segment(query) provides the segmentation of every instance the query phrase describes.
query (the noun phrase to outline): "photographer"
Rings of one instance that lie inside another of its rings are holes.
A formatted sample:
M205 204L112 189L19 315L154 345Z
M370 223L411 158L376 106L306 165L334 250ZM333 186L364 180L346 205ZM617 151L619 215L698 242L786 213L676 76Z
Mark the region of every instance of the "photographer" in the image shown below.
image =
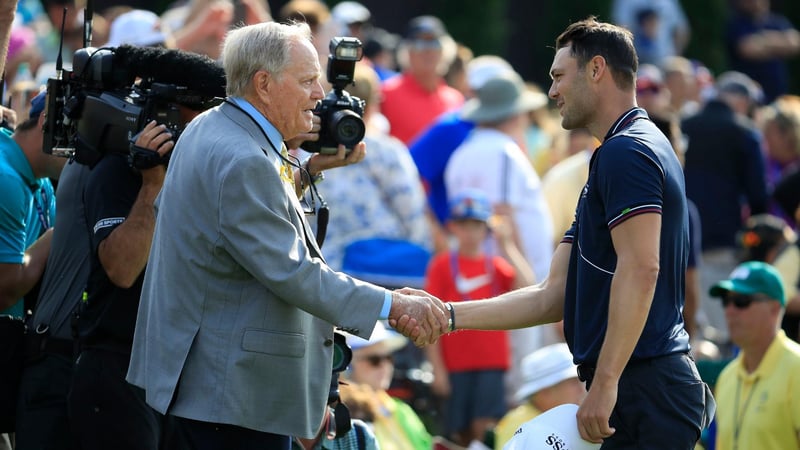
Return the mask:
M399 326L408 323L407 332L417 342L437 339L448 326L445 305L413 294L401 295L333 271L325 263L305 217L295 189L321 170L359 162L365 155L365 144L359 143L348 155L342 144L335 155L314 154L297 177L291 174L299 164L288 157L284 141L312 131L313 111L323 96L319 59L311 42L309 25L266 23L239 28L228 33L223 51L228 99L193 122L181 136L160 198L152 249L145 276L128 380L145 389L149 405L173 418L192 449L290 449L290 436L312 438L323 420L329 388L334 324L366 338L379 318L388 318Z

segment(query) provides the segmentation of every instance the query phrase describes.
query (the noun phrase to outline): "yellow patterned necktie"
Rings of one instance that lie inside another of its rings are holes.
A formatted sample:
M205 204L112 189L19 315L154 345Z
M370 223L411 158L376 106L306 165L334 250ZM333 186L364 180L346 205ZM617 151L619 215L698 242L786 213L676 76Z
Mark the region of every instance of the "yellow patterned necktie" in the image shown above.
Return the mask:
M292 167L289 163L289 157L288 150L285 144L283 142L281 148L282 163L281 161L282 166L280 175L282 180L292 184L294 187L294 179Z

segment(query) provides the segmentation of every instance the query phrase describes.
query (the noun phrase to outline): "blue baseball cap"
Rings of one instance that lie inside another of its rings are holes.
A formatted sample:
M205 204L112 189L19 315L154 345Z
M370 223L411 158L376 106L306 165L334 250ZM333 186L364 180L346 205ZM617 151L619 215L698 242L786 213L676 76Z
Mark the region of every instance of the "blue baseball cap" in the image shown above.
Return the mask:
M450 220L462 220L471 219L486 222L492 214L492 209L491 204L487 196L483 191L475 189L469 189L461 192L453 198L450 204Z
M29 113L29 119L38 119L45 107L46 103L46 90L42 90L41 92L34 97L31 101L31 105Z

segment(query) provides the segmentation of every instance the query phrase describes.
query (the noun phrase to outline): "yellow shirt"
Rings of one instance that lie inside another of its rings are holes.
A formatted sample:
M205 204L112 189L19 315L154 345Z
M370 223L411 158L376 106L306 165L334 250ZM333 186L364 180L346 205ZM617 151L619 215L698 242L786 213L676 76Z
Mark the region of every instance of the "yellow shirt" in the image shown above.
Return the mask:
M800 439L797 435L800 431L800 345L788 339L783 331L779 331L756 370L749 375L744 368L741 354L725 367L719 376L716 386L717 411L716 416L717 426L716 449L721 450L787 450L800 449Z
M541 412L527 401L510 411L499 421L494 430L495 440L494 450L502 450L503 446L511 439L519 427L524 423L538 416Z

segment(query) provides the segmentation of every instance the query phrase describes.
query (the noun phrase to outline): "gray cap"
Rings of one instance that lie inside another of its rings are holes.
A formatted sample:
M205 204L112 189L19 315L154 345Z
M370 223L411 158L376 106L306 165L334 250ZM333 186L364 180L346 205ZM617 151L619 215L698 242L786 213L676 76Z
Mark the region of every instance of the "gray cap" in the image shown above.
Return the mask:
M506 72L487 80L482 87L477 90L476 97L466 101L462 109L461 115L463 119L477 123L487 123L498 122L520 113L535 110L546 105L549 100L545 94L528 91L520 76L514 72L510 73Z

